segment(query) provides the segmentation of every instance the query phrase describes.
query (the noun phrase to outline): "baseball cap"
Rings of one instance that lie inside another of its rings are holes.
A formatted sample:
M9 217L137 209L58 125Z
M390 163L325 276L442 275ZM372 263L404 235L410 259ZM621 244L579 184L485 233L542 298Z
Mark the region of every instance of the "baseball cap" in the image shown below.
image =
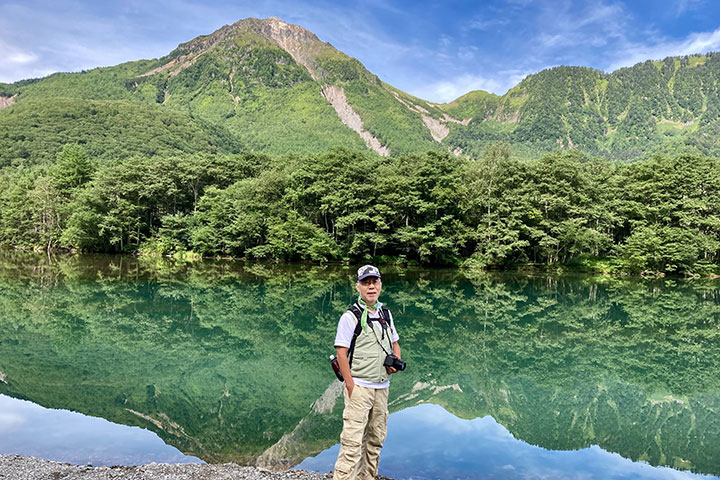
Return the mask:
M357 282L363 279L371 276L380 278L381 276L379 269L377 267L370 265L366 265L359 268L357 272Z

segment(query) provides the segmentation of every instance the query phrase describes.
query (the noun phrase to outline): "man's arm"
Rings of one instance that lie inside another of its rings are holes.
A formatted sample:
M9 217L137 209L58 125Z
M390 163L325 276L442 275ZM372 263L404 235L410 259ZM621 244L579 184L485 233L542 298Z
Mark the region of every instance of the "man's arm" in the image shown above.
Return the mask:
M350 397L354 388L354 382L351 375L349 362L348 357L348 348L346 347L337 346L336 348L339 367L343 377L348 392L348 396Z

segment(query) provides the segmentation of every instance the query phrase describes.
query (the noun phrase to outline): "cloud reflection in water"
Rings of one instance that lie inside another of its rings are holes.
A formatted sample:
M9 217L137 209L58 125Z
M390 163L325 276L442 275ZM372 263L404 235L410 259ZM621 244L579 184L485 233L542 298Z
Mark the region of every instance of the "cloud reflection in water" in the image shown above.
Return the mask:
M16 399L0 394L0 454L17 454L57 461L79 464L91 463L96 466L129 465L138 465L152 462L163 463L203 463L200 459L182 454L179 450L164 443L154 432L138 427L132 427L113 423L103 419L65 410L47 409L28 401Z
M379 474L398 479L425 480L443 478L450 479L563 479L604 480L608 479L639 480L643 479L664 480L715 479L720 477L696 474L664 467L655 467L642 462L635 462L596 446L574 451L555 451L528 444L513 437L508 430L489 416L468 420L457 418L438 405L423 404L391 414L388 424L388 436L381 455ZM340 446L336 445L314 457L306 459L295 468L328 473L332 469Z

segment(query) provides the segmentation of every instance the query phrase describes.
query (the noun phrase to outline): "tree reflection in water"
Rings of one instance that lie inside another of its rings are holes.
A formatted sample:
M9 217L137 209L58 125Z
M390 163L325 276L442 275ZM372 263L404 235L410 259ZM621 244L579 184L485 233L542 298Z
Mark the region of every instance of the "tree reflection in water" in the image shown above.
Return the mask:
M258 463L273 468L289 467L335 444L340 431L341 391L327 363L337 319L353 297L352 267L286 266L219 261L186 262L122 257L45 257L5 252L0 261L0 329L0 392L48 407L69 409L124 424L148 427L184 453L212 462ZM596 445L629 459L710 474L720 474L720 430L716 413L720 408L719 280L647 280L585 276L471 274L458 271L386 268L383 296L396 317L408 369L392 379L391 412L422 403L436 403L463 420L490 415L522 441L552 450L574 450Z

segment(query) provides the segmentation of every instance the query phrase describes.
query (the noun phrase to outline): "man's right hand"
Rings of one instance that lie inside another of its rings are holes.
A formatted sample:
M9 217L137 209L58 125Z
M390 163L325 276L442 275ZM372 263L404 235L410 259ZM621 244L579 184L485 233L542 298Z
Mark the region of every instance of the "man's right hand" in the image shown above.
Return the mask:
M348 398L351 398L354 387L354 382L351 380L350 382L346 382L346 386L348 393Z

